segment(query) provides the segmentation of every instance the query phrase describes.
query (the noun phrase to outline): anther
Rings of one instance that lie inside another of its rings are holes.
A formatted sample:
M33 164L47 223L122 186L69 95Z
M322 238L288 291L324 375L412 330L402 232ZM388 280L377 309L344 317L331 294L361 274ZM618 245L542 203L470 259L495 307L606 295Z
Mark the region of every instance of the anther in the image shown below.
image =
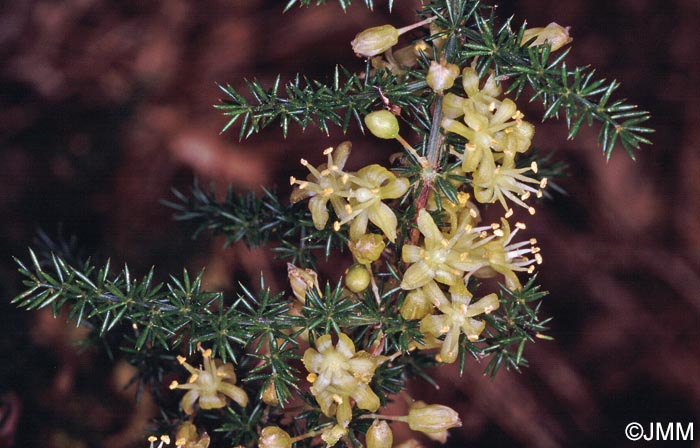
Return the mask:
M306 159L302 158L301 160L300 158L300 164L304 166L307 166L308 165L308 161Z
M536 162L534 161L533 161L530 166L530 167L534 174L538 172L538 166Z
M528 211L530 215L534 215L536 212L536 211L534 207L530 207L529 206Z
M517 222L515 225L515 227L519 229L524 230L526 229L526 225L525 224L521 222Z
M290 184L290 185L294 185L295 184L297 180L294 176L290 176L289 180Z
M327 148L323 151L323 155L327 155L332 153L334 149L333 147L328 147L330 148Z

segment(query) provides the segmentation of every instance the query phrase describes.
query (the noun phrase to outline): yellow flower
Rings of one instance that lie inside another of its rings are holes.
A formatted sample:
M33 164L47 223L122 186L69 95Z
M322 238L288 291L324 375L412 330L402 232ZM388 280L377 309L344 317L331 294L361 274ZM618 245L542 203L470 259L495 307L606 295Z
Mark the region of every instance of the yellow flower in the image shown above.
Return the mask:
M528 210L530 214L535 214L535 209L524 202L533 194L540 198L543 194L541 189L546 187L547 182L546 178L539 180L524 175L527 171L538 172L538 166L534 161L530 167L516 168L513 159L505 158L502 165L497 165L493 158L491 153L487 153L473 176L472 185L474 189L474 198L481 203L492 203L499 201L507 212L509 208L506 198L516 204Z
M305 367L310 373L306 378L313 383L310 389L317 401L323 413L328 416L335 416L339 424L345 425L351 420L352 412L350 398L354 400L358 408L374 412L379 408L380 403L378 397L368 385L371 380L377 367L388 358L372 355L364 351L356 352L353 342L347 335L339 333L337 345L333 346L331 335L323 335L316 340L316 349L308 348L304 354L303 361Z
M529 148L534 129L530 124L522 120L522 114L518 111L514 101L505 98L498 106L494 105L494 111L485 113L473 107L469 106L464 108L464 121L466 125L449 118L443 118L441 125L446 131L458 134L468 140L462 158L462 170L468 173L475 171L481 162L492 150L503 152L507 150L511 158L516 152L524 152Z
M177 430L175 438L175 443L178 448L208 448L210 443L210 438L206 432L203 432L201 436L199 434L195 425L189 422L185 422Z
M537 241L533 238L529 240L512 243L513 239L520 229L524 229L525 225L521 223L516 223L515 228L511 233L509 222L502 218L502 225L494 229L494 235L483 240L482 244L471 251L470 258L475 264L468 274L481 278L488 278L500 273L504 277L506 287L512 290L523 288L515 272L524 272L533 273L535 268L534 264L542 264L542 259L539 248L535 246ZM534 255L532 259L526 256L530 254Z
M188 391L181 400L182 407L186 414L190 415L194 414L194 404L198 401L200 409L214 409L226 406L226 396L245 408L248 402L248 397L245 391L239 387L235 386L236 376L232 365L228 363L223 364L218 360L213 360L211 349L203 350L200 346L199 348L202 353L204 367L197 369L187 363L184 357L178 356L178 360L188 371L191 375L186 384L180 384L176 381L171 382L170 389L183 389Z
M373 164L363 168L349 178L352 188L350 195L349 207L347 207L345 216L333 226L337 229L342 225L352 221L349 234L352 240L359 240L367 231L368 222L372 222L384 233L391 242L395 241L398 222L396 216L391 208L381 201L388 199L395 199L400 197L409 189L409 181L405 178L397 177L387 169L377 164Z
M292 192L291 202L296 202L310 196L309 207L315 227L320 230L324 228L329 218L329 213L327 209L327 204L330 200L336 214L340 217L345 217L348 204L345 199L350 193L350 187L348 183L348 175L342 171L347 160L352 146L350 142L342 142L336 150L329 148L323 151L327 157L327 164L322 165L317 168L310 165L306 160L302 159L300 163L311 172L306 181L300 181L293 177L290 178L290 183L299 187Z
M429 284L424 288L427 295L432 298L434 304L442 314L424 316L420 324L421 332L427 335L437 336L446 335L440 353L440 362L451 363L457 359L459 337L463 332L470 341L476 341L485 327L485 322L472 318L481 314L488 314L499 307L498 295L492 293L471 304L471 295L461 281L450 288L451 300L448 300L441 290L435 283Z
M404 245L402 249L402 261L411 264L406 271L400 287L405 290L412 290L425 285L432 280L448 285L453 285L459 281L464 273L473 267L473 262L467 258L466 251L478 238L482 229L464 225L459 226L455 233L447 235L443 234L435 223L431 215L426 210L422 209L418 213L417 225L420 232L424 237L423 247L409 244Z
M490 112L501 102L498 98L502 93L502 89L497 83L493 72L489 75L484 84L483 88L479 87L480 81L479 77L475 69L471 67L465 67L462 72L462 83L466 98L450 93L445 95L443 101L443 112L446 117L452 119L458 118L464 115L465 108L470 108L483 115L487 115Z

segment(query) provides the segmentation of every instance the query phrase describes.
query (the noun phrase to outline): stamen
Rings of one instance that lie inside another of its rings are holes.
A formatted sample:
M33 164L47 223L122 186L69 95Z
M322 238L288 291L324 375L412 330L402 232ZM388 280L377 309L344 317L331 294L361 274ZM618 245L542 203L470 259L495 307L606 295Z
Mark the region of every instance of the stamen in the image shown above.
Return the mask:
M176 358L180 365L184 364L186 362L186 358L182 356L178 355Z

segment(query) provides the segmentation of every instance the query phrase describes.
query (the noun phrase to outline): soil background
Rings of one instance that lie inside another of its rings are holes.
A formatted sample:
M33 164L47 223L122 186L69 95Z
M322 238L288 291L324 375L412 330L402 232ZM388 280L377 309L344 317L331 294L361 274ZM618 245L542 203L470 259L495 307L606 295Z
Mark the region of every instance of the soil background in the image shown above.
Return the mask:
M76 236L83 251L142 274L155 265L159 276L207 266L207 287L225 290L265 272L273 289L286 289L283 265L237 244L223 251L221 239L202 237L192 241L188 227L175 222L160 200L172 198L171 186L187 192L194 176L223 188L230 183L238 191L286 185L289 174L303 172L297 162L349 137L293 128L287 141L276 126L241 143L234 132L218 134L227 120L212 107L222 95L216 83L240 86L246 77L270 84L279 72L286 81L299 72L326 79L337 62L359 72L362 65L348 45L358 30L385 23L402 24L414 22L414 2L397 0L391 15L380 1L372 14L358 3L343 14L336 2L317 8L296 8L282 16L282 1L244 0L63 0L17 0L0 5L0 323L5 333L0 340L0 446L37 447L146 447L144 428L155 409L146 399L134 407L134 390L123 387L132 372L123 361L111 366L97 349L80 353L74 342L84 332L44 312L25 313L8 302L22 288L11 255L27 260L27 247L36 243L38 228L54 238ZM623 81L618 94L653 112L654 145L641 150L635 163L620 148L607 163L597 145L597 128L584 128L576 140L567 142L564 123L549 121L537 126L535 144L569 166L569 176L558 181L569 195L556 195L541 208L528 227L540 243L545 259L538 277L549 292L542 313L554 317L551 333L557 340L537 343L525 352L531 366L521 374L503 371L492 381L482 376L483 365L471 364L461 379L451 367L438 371L444 385L438 392L416 383L415 391L459 410L465 426L452 432L447 447L632 447L623 434L628 422L694 422L696 446L700 424L700 82L700 3L696 0L503 0L499 15L541 27L552 21L572 27L573 45L569 66L592 64L601 76ZM350 133L356 145L352 164L384 159L397 148ZM528 119L537 123L543 108L535 103L524 108Z

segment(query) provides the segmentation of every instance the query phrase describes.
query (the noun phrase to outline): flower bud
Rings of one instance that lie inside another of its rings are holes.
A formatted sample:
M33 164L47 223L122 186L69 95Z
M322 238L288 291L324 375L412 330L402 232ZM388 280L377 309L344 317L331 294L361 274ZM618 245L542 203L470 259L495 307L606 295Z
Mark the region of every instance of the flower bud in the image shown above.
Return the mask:
M301 304L305 304L306 298L306 293L309 288L314 287L320 292L320 287L318 283L318 277L316 272L310 269L301 269L290 263L287 264L288 272L288 276L291 288L294 295Z
M371 57L382 53L389 49L398 43L399 34L399 30L391 25L381 25L383 26L374 27L367 29L357 34L355 38L351 43L353 50L358 56Z
M399 133L399 125L398 120L394 114L386 110L381 110L372 112L365 116L364 120L366 125L372 134L379 138L386 139L393 139L397 137Z
M422 402L416 402L411 406L408 416L408 423L411 430L427 433L439 433L448 429L461 426L461 421L458 414L452 409L443 405L426 405Z
M279 401L276 390L274 386L274 381L270 381L267 386L264 390L262 394L262 400L265 404L273 406L279 406Z
M433 308L433 304L423 291L419 289L408 292L400 309L400 313L403 318L407 320L412 320L421 319L430 313Z
M350 267L346 273L345 278L345 283L348 289L356 293L359 293L363 291L368 287L370 283L370 279L371 275L365 267L359 264L355 264Z
M563 27L553 22L545 27L531 28L524 30L521 46L525 44L532 39L536 39L528 46L532 47L547 44L551 45L551 51L555 51L570 43L573 39L570 37L569 32L570 27Z
M385 248L385 244L381 235L373 234L363 234L358 240L349 242L348 245L351 252L359 264L367 265L377 260L378 260Z
M455 80L459 75L460 71L458 66L454 64L448 63L445 61L440 62L432 61L426 77L427 84L438 94L442 94L444 90L451 88L454 84Z
M366 444L367 448L391 448L393 444L393 434L389 425L383 420L375 420L369 429L366 435Z
M264 428L263 427L258 443L258 448L291 448L293 442L291 437L287 432L276 426L269 426Z

